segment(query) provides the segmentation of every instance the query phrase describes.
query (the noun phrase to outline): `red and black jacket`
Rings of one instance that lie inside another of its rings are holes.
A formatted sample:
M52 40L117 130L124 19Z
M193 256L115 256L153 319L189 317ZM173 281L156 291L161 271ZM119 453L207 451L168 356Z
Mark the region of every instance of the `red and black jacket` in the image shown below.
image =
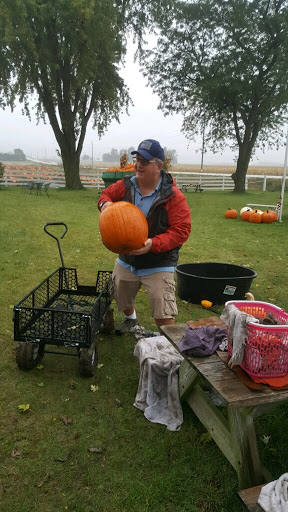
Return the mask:
M179 250L184 242L188 239L191 228L191 214L185 196L178 188L175 181L171 175L162 170L161 172L162 180L158 194L147 215L147 219L149 230L148 238L152 238L152 246L151 251L143 255L138 256L120 255L119 258L138 269L145 268L176 266L179 256ZM98 207L101 202L110 201L115 202L120 200L135 203L135 187L131 180L131 177L127 176L106 188L102 193L98 202Z

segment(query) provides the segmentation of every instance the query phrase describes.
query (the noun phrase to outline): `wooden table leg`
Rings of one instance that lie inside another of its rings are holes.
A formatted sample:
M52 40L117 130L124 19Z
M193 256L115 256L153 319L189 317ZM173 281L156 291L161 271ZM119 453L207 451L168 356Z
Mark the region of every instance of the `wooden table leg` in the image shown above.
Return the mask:
M228 408L228 417L231 436L232 450L233 450L236 463L236 469L238 476L240 489L245 489L265 482L264 480L261 468L253 419L253 409L249 408L241 409Z

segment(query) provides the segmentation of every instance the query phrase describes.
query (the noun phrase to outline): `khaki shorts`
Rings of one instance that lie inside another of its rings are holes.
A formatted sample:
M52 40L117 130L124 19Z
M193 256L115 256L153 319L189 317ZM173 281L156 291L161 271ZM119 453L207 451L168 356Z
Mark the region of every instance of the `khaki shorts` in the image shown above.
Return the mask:
M144 276L136 276L131 271L124 268L116 262L112 277L112 296L115 300L117 304L118 310L122 312L129 309L135 305L135 300L137 293L142 286L147 292L152 311L152 317L157 319L174 318L178 313L176 302L174 272L159 272Z

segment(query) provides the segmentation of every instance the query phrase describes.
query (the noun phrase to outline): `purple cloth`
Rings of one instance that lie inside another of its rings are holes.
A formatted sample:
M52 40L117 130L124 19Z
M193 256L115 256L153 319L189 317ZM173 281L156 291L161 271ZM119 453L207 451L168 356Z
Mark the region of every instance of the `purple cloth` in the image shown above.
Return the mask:
M218 348L224 339L227 338L227 329L207 325L205 326L193 329L189 325L186 329L185 334L182 339L178 344L179 350L189 356L196 356L200 357L212 355Z

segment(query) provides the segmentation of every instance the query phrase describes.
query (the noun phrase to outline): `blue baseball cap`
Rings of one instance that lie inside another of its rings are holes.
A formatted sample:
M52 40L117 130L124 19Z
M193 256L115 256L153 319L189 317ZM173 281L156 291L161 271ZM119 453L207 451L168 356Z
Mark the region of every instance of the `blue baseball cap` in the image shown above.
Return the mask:
M164 156L164 151L159 142L155 140L151 139L146 139L140 143L138 147L137 151L132 151L131 154L133 155L138 153L139 154L145 158L146 160L150 160L154 158L157 158L164 162L165 157Z

